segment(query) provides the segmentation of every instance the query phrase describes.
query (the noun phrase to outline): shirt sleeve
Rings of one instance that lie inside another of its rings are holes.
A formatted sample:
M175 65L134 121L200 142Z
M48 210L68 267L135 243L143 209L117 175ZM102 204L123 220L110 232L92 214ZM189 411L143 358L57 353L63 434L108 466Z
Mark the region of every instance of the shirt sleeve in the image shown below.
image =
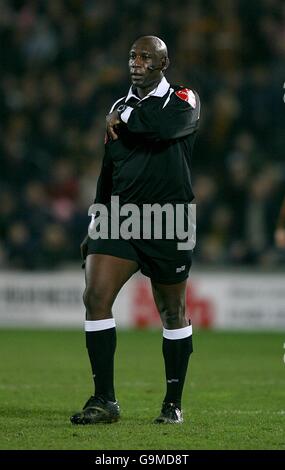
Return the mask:
M130 132L144 135L145 138L156 141L163 140L168 140L175 139L186 136L197 130L200 113L200 101L197 93L187 89L181 90L180 94L171 89L167 97L163 102L159 101L158 105L150 107L147 103L140 102L136 107L132 108L128 106L125 111L121 114L121 120L125 122ZM185 90L185 94L182 93Z
M96 194L94 202L96 203L100 203L104 204L110 201L112 192L112 180L113 166L112 161L108 154L107 148L105 146L105 153L103 159L101 170L97 184Z

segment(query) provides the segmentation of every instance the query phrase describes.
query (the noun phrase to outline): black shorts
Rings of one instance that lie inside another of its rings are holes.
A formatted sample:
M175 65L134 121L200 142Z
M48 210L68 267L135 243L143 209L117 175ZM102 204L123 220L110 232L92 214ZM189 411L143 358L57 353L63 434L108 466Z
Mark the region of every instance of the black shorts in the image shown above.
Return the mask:
M163 284L173 284L182 282L188 277L192 262L192 250L178 250L177 245L177 240L169 240L165 239L159 240L132 239L128 240L122 239L99 239L97 240L89 239L87 254L104 254L126 259L132 260L137 262L142 273L155 282Z

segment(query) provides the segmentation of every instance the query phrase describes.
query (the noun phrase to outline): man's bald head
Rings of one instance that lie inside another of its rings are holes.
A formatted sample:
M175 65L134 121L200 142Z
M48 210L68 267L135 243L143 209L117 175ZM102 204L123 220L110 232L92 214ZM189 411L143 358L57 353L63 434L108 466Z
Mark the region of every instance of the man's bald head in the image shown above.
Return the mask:
M139 38L134 42L133 47L136 46L142 46L145 44L152 47L155 52L161 57L167 58L168 60L168 52L166 44L159 38L155 36L147 35L149 36L143 36Z
M168 54L166 45L160 38L153 36L142 36L135 41L131 48L129 55L129 67L132 84L138 89L141 96L144 96L157 86L162 79L165 71L169 64Z

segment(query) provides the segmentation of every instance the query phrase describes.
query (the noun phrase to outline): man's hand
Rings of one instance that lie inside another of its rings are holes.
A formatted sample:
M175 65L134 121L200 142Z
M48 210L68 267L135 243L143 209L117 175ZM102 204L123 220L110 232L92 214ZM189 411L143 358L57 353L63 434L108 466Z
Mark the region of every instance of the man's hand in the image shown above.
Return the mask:
M285 228L277 228L277 229L275 232L275 242L277 247L283 249L285 249Z
M118 138L118 134L116 132L116 128L121 122L119 115L117 110L114 111L106 116L106 125L107 133L110 139L115 140L119 139Z
M80 246L80 249L81 257L84 264L87 254L87 249L88 237L89 239L88 233L82 242Z

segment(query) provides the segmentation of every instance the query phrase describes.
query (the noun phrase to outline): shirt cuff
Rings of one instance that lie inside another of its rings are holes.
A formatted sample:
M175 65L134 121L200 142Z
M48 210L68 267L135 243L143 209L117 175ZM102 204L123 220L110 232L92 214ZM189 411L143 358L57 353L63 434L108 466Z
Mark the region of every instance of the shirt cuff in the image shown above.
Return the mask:
M120 119L125 123L127 123L131 114L133 110L133 108L128 106L127 106L125 110L124 110L122 114L121 112Z

